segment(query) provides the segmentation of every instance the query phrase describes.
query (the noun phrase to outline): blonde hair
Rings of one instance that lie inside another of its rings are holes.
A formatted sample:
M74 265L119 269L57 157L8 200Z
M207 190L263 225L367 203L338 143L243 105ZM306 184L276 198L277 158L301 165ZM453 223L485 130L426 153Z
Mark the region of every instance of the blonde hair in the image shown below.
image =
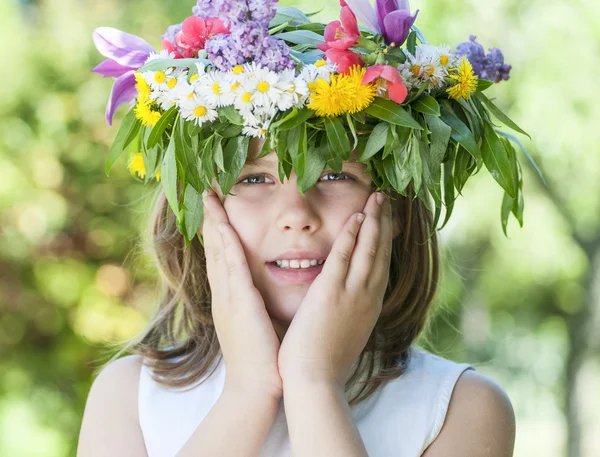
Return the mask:
M184 237L177 230L175 217L168 204L162 189L158 188L154 198L154 210L149 228L152 256L158 268L160 294L157 312L139 335L128 341L107 363L128 352L143 356L144 362L152 371L154 379L165 386L181 388L189 387L205 376L208 371L222 356L211 313L210 289L206 271L205 252L196 236L186 251ZM439 279L439 251L436 233L428 237L432 227L432 215L409 185L406 197L392 192L392 210L400 225L399 234L394 238L388 283L381 314L365 347L361 353L346 384L346 393L361 385L348 403L353 406L370 397L383 384L402 375L408 366L411 346L426 326ZM359 380L366 373L364 381Z

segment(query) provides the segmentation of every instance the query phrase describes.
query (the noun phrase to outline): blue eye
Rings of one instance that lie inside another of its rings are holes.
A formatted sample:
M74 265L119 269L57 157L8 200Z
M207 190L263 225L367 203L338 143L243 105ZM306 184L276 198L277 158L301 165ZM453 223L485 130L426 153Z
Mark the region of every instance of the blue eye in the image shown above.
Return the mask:
M256 175L250 175L245 177L238 181L238 184L249 186L260 184L265 184L266 175L261 174ZM339 172L341 173L331 171L326 173L322 175L321 179L324 181L347 181L352 179L347 173ZM334 176L337 178L326 179L322 179L329 176Z
M350 179L348 175L347 174L342 172L338 173L339 172L330 171L332 172L328 172L322 176L322 178L328 176L336 176L340 177L341 176L345 178L341 179L336 179L338 178L332 179L326 179L326 181L341 181L348 180Z

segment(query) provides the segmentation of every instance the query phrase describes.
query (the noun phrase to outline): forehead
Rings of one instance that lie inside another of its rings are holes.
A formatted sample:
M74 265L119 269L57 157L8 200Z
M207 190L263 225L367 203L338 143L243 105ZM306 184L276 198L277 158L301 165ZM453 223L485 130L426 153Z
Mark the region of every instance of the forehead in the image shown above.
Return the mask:
M247 159L245 166L250 167L277 167L278 163L278 159L275 150L260 158L257 157L260 154L264 140L253 138L250 142ZM359 169L365 169L366 165L356 162L358 158L357 151L352 151L349 160L343 162L345 166L355 167Z

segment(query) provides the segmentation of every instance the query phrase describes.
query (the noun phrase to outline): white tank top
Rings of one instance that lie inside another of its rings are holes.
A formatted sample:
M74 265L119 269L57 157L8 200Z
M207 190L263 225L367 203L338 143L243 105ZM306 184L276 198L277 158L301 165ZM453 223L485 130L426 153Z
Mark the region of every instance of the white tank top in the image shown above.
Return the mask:
M406 372L398 378L383 385L371 397L352 408L352 415L370 457L420 457L424 451L436 438L442 427L454 386L462 372L475 367L465 363L457 363L435 355L413 344ZM139 420L147 451L149 457L174 457L186 442L217 401L223 389L225 377L225 364L221 359L215 372L202 383L198 382L189 390L165 387L153 380L148 367L142 364L139 388ZM263 446L260 457L291 457L289 438L283 402L280 401L279 409Z

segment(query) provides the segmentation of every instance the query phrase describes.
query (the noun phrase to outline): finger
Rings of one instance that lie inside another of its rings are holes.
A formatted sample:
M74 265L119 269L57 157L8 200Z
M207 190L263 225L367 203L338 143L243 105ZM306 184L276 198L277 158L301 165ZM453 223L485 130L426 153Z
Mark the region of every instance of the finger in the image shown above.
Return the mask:
M204 205L204 213L203 224L201 229L204 242L203 244L206 262L206 270L211 292L212 300L213 303L220 299L218 292L220 288L220 284L218 279L217 266L214 257L215 246L217 242L215 235L214 225L210 217L210 213L206 205Z
M359 216L365 216L361 213L357 213L352 215L346 222L340 234L336 239L328 256L324 264L322 272L333 281L339 281L337 282L345 286L348 268L355 244L357 235L360 229L361 221Z
M393 236L392 214L391 203L389 196L385 196L383 204L381 208L380 227L379 248L374 263L371 277L374 285L383 285L388 282L392 250Z
M218 195L211 189L207 189L207 194L204 199L204 203L208 209L211 217L216 226L221 222L229 223L228 217L221 201Z
M218 295L219 295L220 303L224 303L229 302L230 296L230 281L226 259L224 239L222 233L218 230L217 226L213 225L213 221L211 221L211 227L213 239L215 242L213 251L213 260L215 264L215 273L217 277Z
M249 290L249 288L254 288L254 284L251 275L246 256L238 236L232 226L224 223L219 223L218 228L222 236L224 247L224 256L229 276L229 283L235 290L230 290L230 296L234 296L236 291L245 290Z
M355 248L354 253L347 276L347 283L355 285L362 284L366 284L371 276L373 267L379 248L381 224L381 207L377 202L377 192L373 192L368 199L364 209L365 219L360 229Z

